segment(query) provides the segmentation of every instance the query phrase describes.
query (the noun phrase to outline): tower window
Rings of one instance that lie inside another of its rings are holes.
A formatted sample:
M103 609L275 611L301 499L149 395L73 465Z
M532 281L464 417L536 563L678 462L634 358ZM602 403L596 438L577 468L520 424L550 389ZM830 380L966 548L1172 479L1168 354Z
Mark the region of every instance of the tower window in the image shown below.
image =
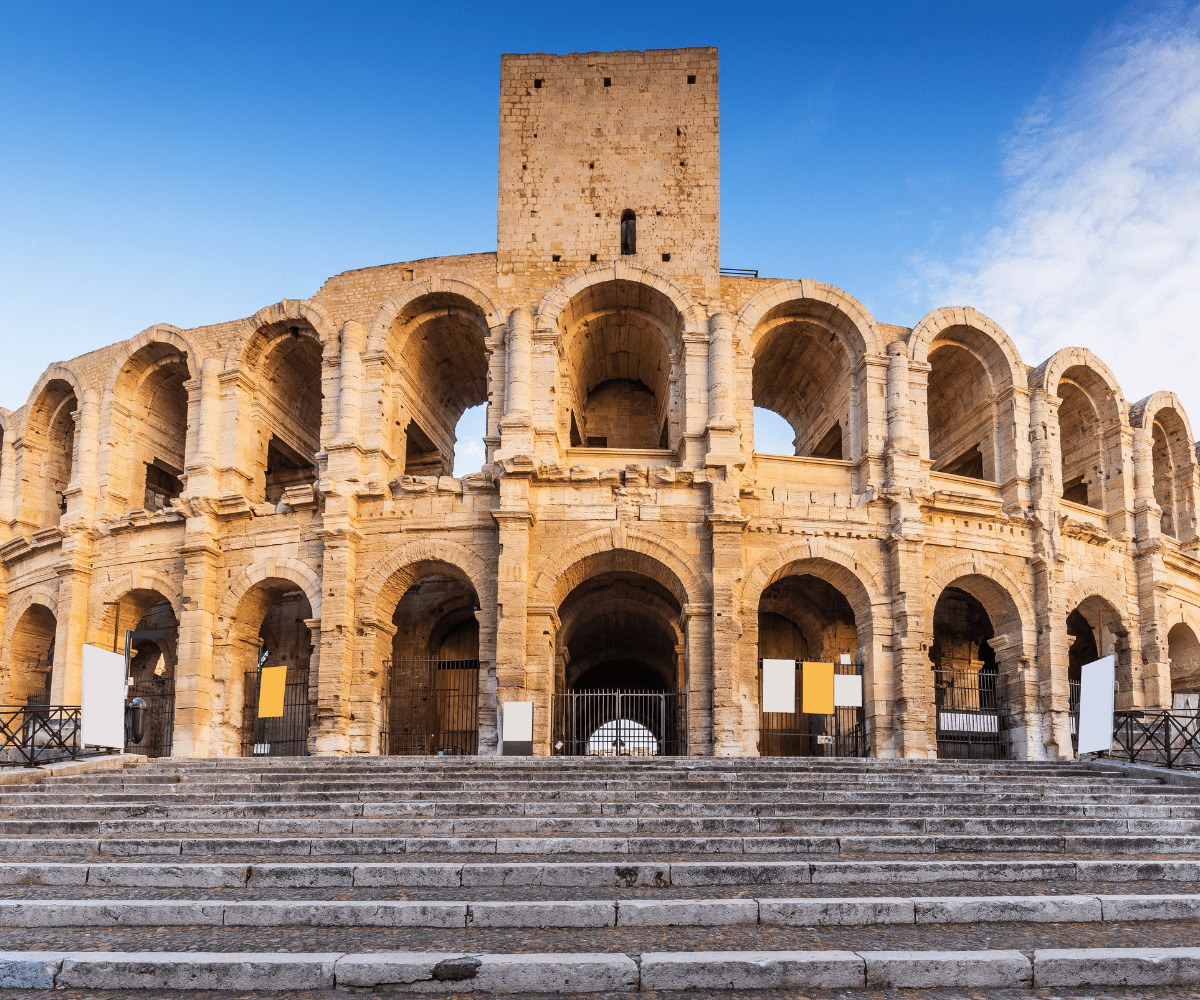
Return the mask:
M603 80L603 87L611 87L611 78L606 76Z
M660 256L663 262L669 262L671 258L670 253L664 253Z
M621 245L621 255L636 255L636 217L633 211L628 209L623 212L620 225Z
M552 262L561 262L561 254L552 254Z
M687 77L687 84L696 84L696 76L690 73Z
M541 89L543 82L543 80L537 77L534 81L534 89Z

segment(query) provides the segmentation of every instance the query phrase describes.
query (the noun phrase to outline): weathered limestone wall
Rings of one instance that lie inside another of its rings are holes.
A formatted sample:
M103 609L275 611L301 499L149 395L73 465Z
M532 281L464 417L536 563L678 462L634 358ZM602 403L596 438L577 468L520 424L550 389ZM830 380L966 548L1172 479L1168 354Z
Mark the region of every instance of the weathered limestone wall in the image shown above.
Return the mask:
M789 643L816 657L851 652L864 671L869 745L880 756L933 755L936 602L948 587L970 594L986 615L1014 753L1032 758L1069 756L1067 616L1079 610L1103 653L1117 654L1120 706L1167 706L1200 675L1200 545L1195 441L1179 401L1164 391L1129 406L1113 374L1088 351L1072 347L1030 369L1002 328L970 308L937 309L912 328L879 323L847 293L817 281L718 276L715 51L505 58L498 252L401 263L337 274L308 300L283 300L244 320L184 331L165 324L47 370L21 409L0 414L0 699L14 702L37 692L49 669L53 701L77 700L82 643L103 643L157 604L177 619L175 754L240 753L247 674L264 639L274 661L309 662L309 748L316 753L379 753L391 659L444 655L440 640L469 617L478 624L480 750L497 751L499 705L510 699L534 700L536 752L552 750L554 697L591 669L640 670L687 693L690 751L726 755L758 752L758 656ZM484 469L461 477L418 473L448 470L459 416L478 403L488 404ZM754 453L754 405L781 411L796 430L800 456ZM619 222L628 200L639 216L637 254L621 256ZM841 456L811 456L837 423ZM600 210L595 251L566 234L587 234ZM1086 478L1078 503L1063 497L1064 483ZM610 388L640 381L638 404ZM973 447L981 464L945 467ZM535 177L512 179L523 162Z

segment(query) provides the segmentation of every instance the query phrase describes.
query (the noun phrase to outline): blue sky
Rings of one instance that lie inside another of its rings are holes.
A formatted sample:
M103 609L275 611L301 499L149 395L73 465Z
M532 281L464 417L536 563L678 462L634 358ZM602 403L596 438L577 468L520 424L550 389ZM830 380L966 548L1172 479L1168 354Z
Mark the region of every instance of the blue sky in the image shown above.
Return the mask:
M9 0L0 7L0 389L0 406L19 407L46 365L167 322L185 327L247 315L283 297L308 297L331 273L395 260L495 249L498 55L503 52L717 45L721 51L722 263L775 276L819 278L847 289L883 321L911 325L935 305L974 303L1010 330L1030 363L1037 364L1068 335L1106 357L1133 400L1156 387L1191 392L1196 355L1159 357L1175 370L1142 369L1148 345L1138 330L1112 328L1114 303L1075 322L1083 306L1066 295L1082 269L1110 292L1133 270L1170 271L1162 317L1131 310L1121 323L1145 326L1156 351L1195 331L1197 244L1200 198L1163 207L1164 192L1196 189L1198 124L1200 85L1189 71L1199 35L1195 5L1074 2L567 5L339 4L47 4ZM1096 262L1097 246L1117 239L1127 259ZM1126 181L1118 193L1133 201L1113 207L1112 177ZM1094 242L1078 247L1070 233L1090 226ZM1124 78L1119 102L1104 84ZM1132 335L1140 348L1121 357L1122 346Z

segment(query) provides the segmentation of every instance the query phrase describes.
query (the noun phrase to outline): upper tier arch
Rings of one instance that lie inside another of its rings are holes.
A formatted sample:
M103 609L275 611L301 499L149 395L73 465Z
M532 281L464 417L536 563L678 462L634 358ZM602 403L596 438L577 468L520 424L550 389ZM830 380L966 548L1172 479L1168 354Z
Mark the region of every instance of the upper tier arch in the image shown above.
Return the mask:
M987 365L994 384L998 386L1008 382L1015 388L1024 389L1028 386L1027 368L1010 336L994 321L984 314L970 307L941 307L930 312L914 327L908 339L910 360L927 364L932 346L939 337L954 329L963 328L980 333L998 349L999 354L988 356L991 352L984 352L980 359Z
M754 296L736 313L735 324L743 343L753 351L757 338L763 334L759 326L768 314L791 303L809 303L812 307L804 311L804 318L828 324L841 340L855 363L864 355L884 356L886 348L883 337L874 318L861 303L837 287L811 279L778 281Z

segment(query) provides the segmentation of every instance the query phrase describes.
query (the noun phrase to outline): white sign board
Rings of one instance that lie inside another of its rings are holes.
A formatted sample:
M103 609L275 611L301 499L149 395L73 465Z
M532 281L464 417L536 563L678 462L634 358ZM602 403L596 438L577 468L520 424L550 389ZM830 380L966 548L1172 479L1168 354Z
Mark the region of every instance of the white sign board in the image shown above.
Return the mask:
M1112 746L1115 697L1115 657L1111 655L1081 666L1081 682L1078 733L1078 753L1108 752Z
M530 743L533 739L533 701L508 701L503 703L503 719L502 738L505 743Z
M124 749L125 731L124 721L125 705L125 660L123 655L85 644L82 649L81 704L81 745Z
M835 674L834 679L834 707L863 707L863 684L861 675L843 675Z
M796 705L796 664L794 660L786 659L763 659L762 711L768 713L794 713Z

